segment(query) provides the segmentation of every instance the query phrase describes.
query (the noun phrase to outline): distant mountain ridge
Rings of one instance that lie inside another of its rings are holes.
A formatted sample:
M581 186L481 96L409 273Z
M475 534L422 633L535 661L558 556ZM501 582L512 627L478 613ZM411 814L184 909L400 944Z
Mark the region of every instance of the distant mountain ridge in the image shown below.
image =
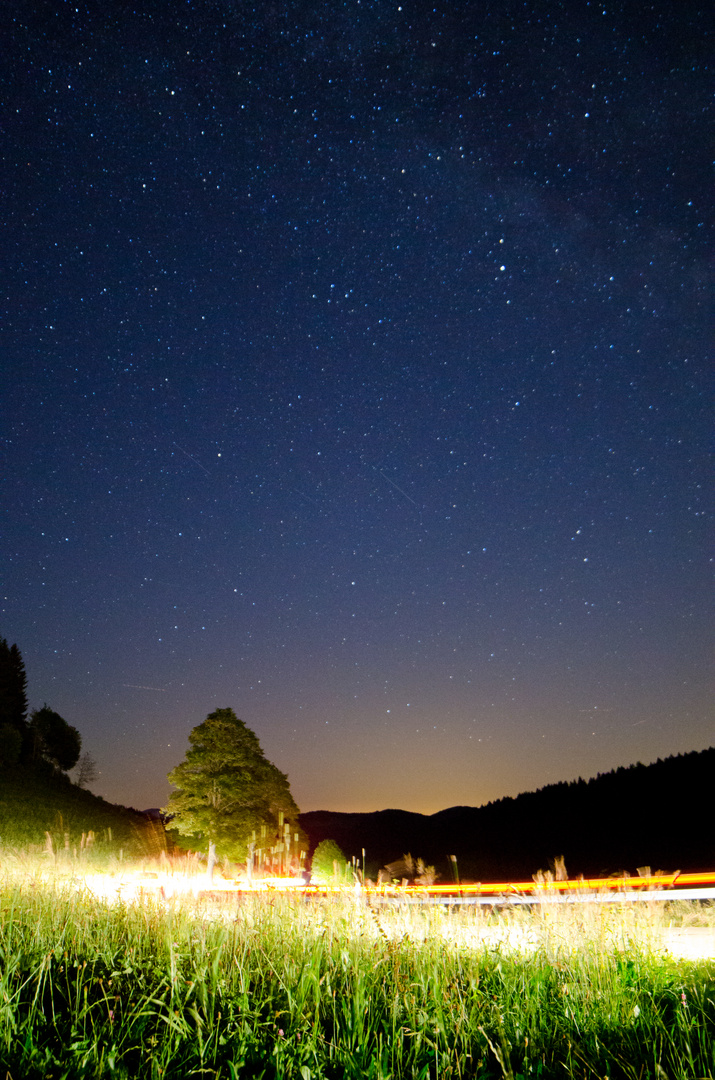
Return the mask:
M454 806L430 815L392 809L369 813L309 812L300 815L300 824L309 836L311 853L322 839L334 839L349 858L354 855L361 864L363 848L367 869L375 875L378 868L408 852L436 866L444 882L452 879L450 856L455 855L461 879L480 880L529 879L539 868L546 869L555 856L564 855L569 874L594 876L626 870L634 874L640 865L657 869L691 871L715 869L715 834L712 808L715 801L715 746L704 750L661 759L650 765L637 764L601 774L592 779L560 783L476 807Z

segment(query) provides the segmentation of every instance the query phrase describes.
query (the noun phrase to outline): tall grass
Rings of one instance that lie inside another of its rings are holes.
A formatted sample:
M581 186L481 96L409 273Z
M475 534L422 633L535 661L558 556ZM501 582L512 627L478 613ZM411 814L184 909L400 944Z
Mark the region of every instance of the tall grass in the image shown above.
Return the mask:
M226 903L149 901L104 905L76 885L51 889L40 876L8 875L0 891L0 1064L13 1080L88 1077L167 1078L420 1078L583 1077L686 1080L715 1076L715 964L679 962L662 951L658 931L667 920L692 918L695 910L631 905L569 909L552 905L500 912L400 905L372 907L361 897L302 900L280 895L246 897ZM715 923L713 908L699 910L698 918Z

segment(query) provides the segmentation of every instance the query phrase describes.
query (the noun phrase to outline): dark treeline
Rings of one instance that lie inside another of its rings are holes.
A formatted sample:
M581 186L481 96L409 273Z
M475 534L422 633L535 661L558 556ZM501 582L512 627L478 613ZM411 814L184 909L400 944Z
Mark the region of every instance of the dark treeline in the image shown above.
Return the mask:
M28 720L27 679L23 659L16 643L10 646L4 638L0 638L0 769L7 771L33 769L37 772L47 775L72 769L80 761L81 737L77 729L47 705L33 711ZM85 779L94 775L93 765L86 760L84 770L79 770Z
M548 869L554 857L564 855L569 875L601 876L625 870L634 875L641 866L670 871L711 870L715 865L715 836L712 829L712 804L715 787L715 746L705 750L667 758L646 766L641 763L600 775L593 779L561 783L477 807L453 807L429 816L397 810L350 814L318 811L301 814L300 822L310 839L311 852L322 839L334 839L348 856L355 855L361 861L363 847L370 872L408 852L436 866L442 882L452 880L451 854L456 856L459 873L464 880L529 880L538 869Z

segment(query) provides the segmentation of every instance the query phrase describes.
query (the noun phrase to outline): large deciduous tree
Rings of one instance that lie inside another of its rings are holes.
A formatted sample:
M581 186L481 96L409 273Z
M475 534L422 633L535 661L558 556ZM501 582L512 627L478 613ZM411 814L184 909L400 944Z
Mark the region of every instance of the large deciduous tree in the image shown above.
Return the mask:
M229 708L216 710L190 732L187 758L169 773L168 779L177 789L171 793L165 812L171 817L171 826L187 839L187 846L197 849L206 848L235 861L245 860L253 831L265 826L278 837L279 815L283 814L288 821L296 819L299 811L291 795L287 777L265 757L257 737Z
M47 760L59 770L66 771L74 767L79 759L81 750L81 737L77 729L70 725L57 713L45 704L42 709L36 710L31 714L30 729L34 746L33 757Z

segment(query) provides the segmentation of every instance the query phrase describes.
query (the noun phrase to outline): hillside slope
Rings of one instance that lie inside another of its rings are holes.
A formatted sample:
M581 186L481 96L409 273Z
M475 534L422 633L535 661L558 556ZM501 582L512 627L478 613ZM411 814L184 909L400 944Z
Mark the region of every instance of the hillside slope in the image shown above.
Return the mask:
M65 846L66 835L72 847L79 845L83 834L93 833L97 841L108 841L110 833L113 850L121 849L128 855L149 854L162 843L163 828L157 832L142 813L132 809L112 804L71 783L67 777L42 768L19 767L0 772L0 843L1 847L26 849L29 845L44 845L49 832L55 851Z

